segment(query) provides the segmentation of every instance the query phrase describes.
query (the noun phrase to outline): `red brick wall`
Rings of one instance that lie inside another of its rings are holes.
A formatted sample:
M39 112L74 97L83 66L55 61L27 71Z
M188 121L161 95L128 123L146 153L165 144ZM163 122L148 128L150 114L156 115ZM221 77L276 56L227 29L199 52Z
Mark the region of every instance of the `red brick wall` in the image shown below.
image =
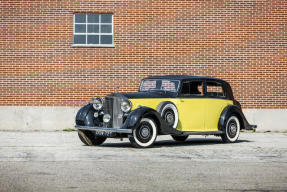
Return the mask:
M90 98L96 96L103 96L114 91L116 86L120 86L120 92L133 92L137 90L141 78L151 75L179 74L212 76L225 79L231 84L236 98L240 101L244 108L287 108L287 0L205 0L189 1L177 0L161 1L157 0L139 1L78 0L32 1L23 0L19 1L1 0L0 6L0 105L49 106L77 106L81 105ZM101 13L110 12L114 13L114 40L115 48L78 48L72 47L73 32L73 12L97 12Z

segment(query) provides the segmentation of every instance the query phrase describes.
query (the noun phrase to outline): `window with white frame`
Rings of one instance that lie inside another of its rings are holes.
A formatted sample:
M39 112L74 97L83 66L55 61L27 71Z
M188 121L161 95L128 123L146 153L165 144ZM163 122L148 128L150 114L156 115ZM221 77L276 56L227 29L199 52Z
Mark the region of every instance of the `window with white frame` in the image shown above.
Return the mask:
M99 13L74 13L74 26L73 45L76 46L113 46L113 14Z

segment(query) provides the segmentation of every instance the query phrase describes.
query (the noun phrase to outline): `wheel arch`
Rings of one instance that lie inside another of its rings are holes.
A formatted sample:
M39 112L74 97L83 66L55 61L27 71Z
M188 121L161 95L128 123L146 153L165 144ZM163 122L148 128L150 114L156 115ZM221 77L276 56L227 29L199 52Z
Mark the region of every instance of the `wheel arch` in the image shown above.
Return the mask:
M249 124L246 119L242 111L238 106L234 105L227 105L223 110L220 116L218 124L218 128L220 131L224 131L223 130L227 121L229 117L233 114L239 119L240 127L240 129L244 129L249 126Z
M174 105L176 107L177 111L178 111L177 107L175 103L171 101L163 101L159 103L156 109L157 112L160 113L161 113L161 111L165 105L170 104Z
M163 120L165 118L162 118L162 114L163 110L168 104L172 105L175 109L174 110L171 106L172 111L173 110L175 117L175 121L173 126L171 127L175 129L176 129L178 125L179 121L179 112L178 108L174 102L170 101L163 101L157 106L156 110L160 115Z
M164 122L161 117L159 113L155 110L151 108L147 107L140 107L132 111L129 115L127 119L127 128L131 129L135 129L139 124L142 118L151 118L155 123L157 127L158 133L160 134L162 133L162 129L164 125Z

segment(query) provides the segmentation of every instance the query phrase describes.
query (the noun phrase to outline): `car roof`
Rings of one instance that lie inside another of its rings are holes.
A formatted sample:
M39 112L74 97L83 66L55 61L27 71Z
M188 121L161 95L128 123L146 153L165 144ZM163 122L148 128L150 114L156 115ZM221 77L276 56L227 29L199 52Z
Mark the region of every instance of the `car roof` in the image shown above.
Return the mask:
M196 76L180 75L166 75L164 76L152 76L144 78L145 79L162 79L177 80L184 80L199 79L213 80L217 81L221 81L226 82L223 80L218 78L203 76Z

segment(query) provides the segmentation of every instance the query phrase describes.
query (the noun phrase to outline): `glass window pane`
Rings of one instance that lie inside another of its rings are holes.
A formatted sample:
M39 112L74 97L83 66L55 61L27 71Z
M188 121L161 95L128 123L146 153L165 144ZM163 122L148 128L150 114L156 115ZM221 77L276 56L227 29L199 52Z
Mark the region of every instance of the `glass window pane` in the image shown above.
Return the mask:
M89 13L88 14L88 23L99 23L99 14Z
M113 44L113 36L111 35L101 35L101 44Z
M112 33L112 25L101 25L101 33Z
M94 25L96 24L89 24L88 27L88 33L99 33L99 25L98 24Z
M86 44L86 35L74 35L74 44Z
M85 33L86 31L86 25L84 24L75 24L75 32L78 33Z
M85 23L86 21L86 13L75 13L75 22L78 23Z
M225 97L225 93L221 84L217 82L207 82L207 93L206 93L208 97Z
M112 23L112 14L101 14L101 23Z
M99 44L99 35L88 35L88 44Z

